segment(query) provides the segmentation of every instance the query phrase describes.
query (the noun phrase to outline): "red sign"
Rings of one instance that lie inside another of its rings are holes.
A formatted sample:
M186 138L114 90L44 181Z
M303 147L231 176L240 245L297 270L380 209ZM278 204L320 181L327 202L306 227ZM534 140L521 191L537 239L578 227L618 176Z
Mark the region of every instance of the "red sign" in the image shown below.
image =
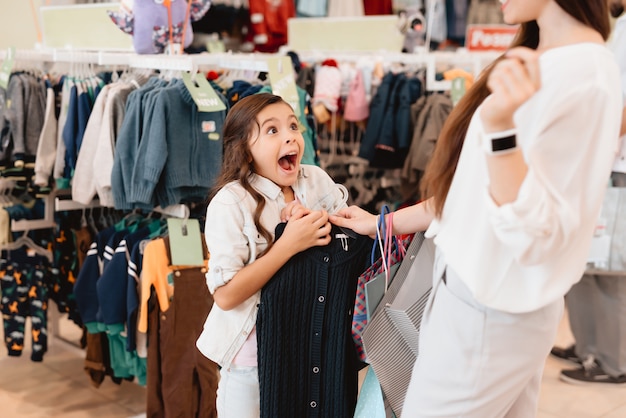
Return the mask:
M505 25L468 25L465 46L470 51L504 51L508 49L518 29L517 25L513 26Z

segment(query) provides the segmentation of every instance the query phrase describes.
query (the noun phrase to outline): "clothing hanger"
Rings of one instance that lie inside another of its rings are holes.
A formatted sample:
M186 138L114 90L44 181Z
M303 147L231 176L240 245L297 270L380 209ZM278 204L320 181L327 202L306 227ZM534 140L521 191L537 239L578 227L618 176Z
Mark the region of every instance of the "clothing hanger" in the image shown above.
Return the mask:
M86 208L83 207L81 213L82 211L81 215L80 224L81 228L85 228L89 226L88 225L86 215Z
M134 209L126 215L119 221L114 225L116 230L121 230L132 226L136 226L140 221L144 219L144 215L142 214L140 209Z
M28 231L24 231L23 235L18 238L14 241L10 243L2 245L1 249L9 251L16 250L26 247L32 250L37 254L46 257L51 264L53 261L53 253L49 250L40 246L33 241L28 235Z
M111 208L107 211L107 215L108 223L109 227L110 227L116 224L119 221L118 213Z
M16 183L12 180L0 179L0 207L10 206L17 203L17 199L12 195L12 191Z
M88 225L92 230L94 234L97 234L99 230L95 222L95 220L93 216L93 208L90 207L89 210L87 220Z
M101 207L103 208L100 208L100 214L98 222L99 222L102 227L106 228L110 226L109 221L106 215L106 211L109 209L105 207Z
M351 193L354 205L362 205L368 202L374 197L376 190L372 190L366 185L371 183L364 178L368 162L364 159L360 164L355 161L351 163L348 170L350 175L344 183L344 186L350 190L351 189L357 192L355 198L354 193Z

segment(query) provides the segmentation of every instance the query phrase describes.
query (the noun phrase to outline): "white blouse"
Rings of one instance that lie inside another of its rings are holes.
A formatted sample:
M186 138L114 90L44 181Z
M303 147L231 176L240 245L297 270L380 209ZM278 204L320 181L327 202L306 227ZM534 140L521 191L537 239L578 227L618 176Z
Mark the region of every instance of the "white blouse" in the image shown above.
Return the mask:
M489 178L484 153L480 145L482 126L478 110L472 118L441 218L432 222L426 236L433 236L441 256L470 289L477 301L491 308L516 313L536 310L564 296L571 286L580 279L584 271L594 227L599 213L617 148L622 107L620 76L613 54L603 45L584 43L548 50L540 56L541 89L515 113L514 120L518 131L517 138L529 169L515 202L497 207L488 193Z

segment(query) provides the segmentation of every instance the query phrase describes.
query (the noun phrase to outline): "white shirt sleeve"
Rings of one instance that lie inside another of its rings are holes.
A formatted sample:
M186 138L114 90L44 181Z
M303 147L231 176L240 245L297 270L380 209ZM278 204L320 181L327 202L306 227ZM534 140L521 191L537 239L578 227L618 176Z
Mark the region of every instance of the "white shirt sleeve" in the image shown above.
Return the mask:
M614 111L588 117L589 109L605 109L611 94L598 88L598 84L582 83L577 85L572 85L569 91L564 92L549 112L534 115L535 133L534 143L524 152L529 170L515 201L498 207L486 192L487 207L491 214L491 223L500 242L510 248L519 263L530 265L541 263L563 250L580 232L581 214L590 213L587 207L590 203L600 201L612 161L607 161L607 156L614 155L607 147L616 149L618 142L596 141L595 138L606 138L607 129L615 130Z
M249 263L251 255L249 240L245 231L250 228L240 207L242 199L225 187L211 201L207 209L205 232L205 238L210 256L209 261L209 267L206 277L209 291L213 294L217 288L228 283L236 273Z

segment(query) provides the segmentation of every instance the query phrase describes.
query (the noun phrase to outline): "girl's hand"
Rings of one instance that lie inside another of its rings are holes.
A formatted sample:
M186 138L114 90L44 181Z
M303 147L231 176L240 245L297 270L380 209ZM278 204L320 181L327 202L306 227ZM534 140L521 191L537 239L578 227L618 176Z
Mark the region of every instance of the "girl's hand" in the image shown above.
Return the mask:
M340 227L345 227L353 230L362 235L367 235L374 238L376 234L376 216L354 205L347 208L342 209L334 215L330 215L329 219L331 223Z
M513 115L517 109L537 92L541 85L539 63L540 52L524 47L518 47L507 51L504 59L498 62L490 74L487 85L491 91L491 95L482 106L480 115L486 132L495 132L507 130L515 127L513 120Z
M328 213L325 211L311 211L301 206L295 209L288 222L282 235L277 242L283 241L289 250L296 254L314 246L323 246L329 244L330 240L331 225L328 221Z
M285 208L282 209L280 216L282 222L290 221L288 220L294 216L301 217L311 212L311 210L305 207L296 199L287 204Z

